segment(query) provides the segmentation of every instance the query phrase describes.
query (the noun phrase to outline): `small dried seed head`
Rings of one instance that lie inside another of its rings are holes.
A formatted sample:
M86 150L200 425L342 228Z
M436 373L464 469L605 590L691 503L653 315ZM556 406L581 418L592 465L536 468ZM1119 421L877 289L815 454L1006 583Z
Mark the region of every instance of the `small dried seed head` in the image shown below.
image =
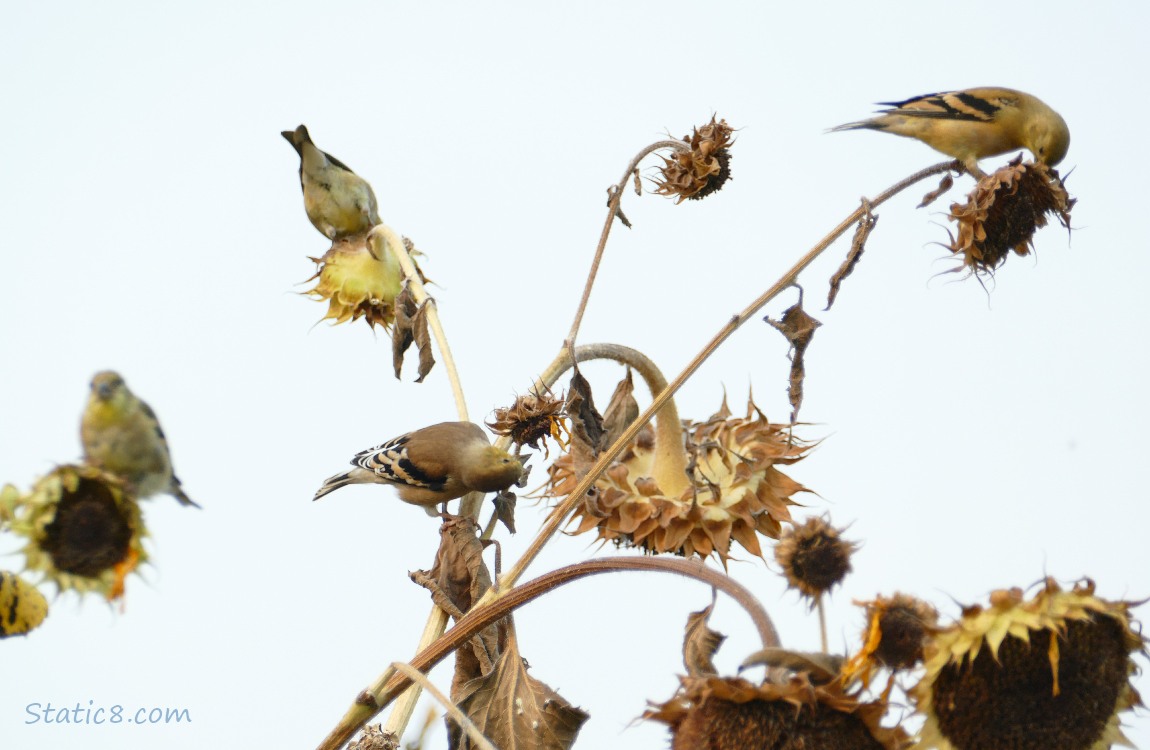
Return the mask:
M865 607L866 619L863 648L849 660L843 671L848 683L857 675L864 686L868 685L875 668L884 667L892 671L911 669L922 662L925 645L937 630L938 611L928 603L905 594L896 593L890 597L878 597L871 601L854 603Z
M496 434L510 437L515 444L528 446L538 450L540 441L550 436L563 444L562 420L565 416L565 401L551 396L550 391L542 395L533 392L517 398L514 404L510 407L496 409L492 421L487 422L488 427Z
M1047 214L1053 214L1063 226L1069 228L1070 212L1077 200L1070 198L1057 172L1040 162L1022 163L1020 156L992 174L980 179L966 204L952 204L949 218L958 224L957 238L953 238L948 249L963 256L963 265L976 273L989 273L1004 263L1011 250L1021 256L1029 253L1036 230L1047 224Z
M841 530L831 526L828 519L813 517L801 525L784 531L775 549L776 560L782 567L789 586L798 590L804 595L813 599L828 591L843 580L851 570L850 557L857 548L857 544L841 539Z
M730 154L729 147L732 143L733 129L723 120L716 122L714 115L709 123L700 128L695 128L691 136L684 136L682 140L690 145L690 151L677 151L669 158L663 157L665 164L660 170L660 178L656 180L656 193L667 196L676 196L678 203L685 199L699 200L721 189L730 176Z
M1137 670L1130 655L1144 651L1144 640L1133 629L1128 602L1110 602L1095 597L1093 584L1085 580L1066 592L1048 578L1045 588L1030 600L1023 600L1016 590L995 592L989 608L967 606L958 622L936 634L926 649L926 674L910 692L925 719L920 746L946 750L970 750L1011 747L1020 750L1066 748L1101 750L1115 744L1128 744L1121 732L1118 714L1140 703L1129 677Z

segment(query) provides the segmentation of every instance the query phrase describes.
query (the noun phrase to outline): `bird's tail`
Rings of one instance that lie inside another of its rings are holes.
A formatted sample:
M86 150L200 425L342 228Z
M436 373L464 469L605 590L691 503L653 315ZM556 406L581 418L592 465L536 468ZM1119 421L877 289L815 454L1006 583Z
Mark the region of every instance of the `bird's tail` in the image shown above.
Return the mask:
M356 482L358 481L353 472L347 472L335 475L325 480L323 484L316 492L312 501L319 499L335 490Z
M825 132L835 132L859 129L867 129L882 130L886 127L883 123L876 119L857 121L844 124L827 129Z
M181 505L194 507L199 509L203 509L185 493L180 485L179 480L173 477L173 485L171 489L172 496L176 498Z

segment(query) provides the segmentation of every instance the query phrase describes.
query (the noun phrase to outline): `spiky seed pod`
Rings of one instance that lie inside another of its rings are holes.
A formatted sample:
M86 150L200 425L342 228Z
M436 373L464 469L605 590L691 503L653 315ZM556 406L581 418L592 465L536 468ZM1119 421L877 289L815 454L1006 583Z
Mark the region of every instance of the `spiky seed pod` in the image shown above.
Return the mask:
M841 539L842 530L832 526L827 518L812 517L801 525L783 531L775 550L776 561L781 565L789 587L796 589L805 596L815 599L840 583L851 570L850 557L857 548L857 544Z
M665 163L656 182L656 193L667 196L675 196L678 204L685 199L699 200L721 189L730 176L730 146L733 142L733 130L724 120L716 121L714 115L708 124L694 128L691 136L684 136L682 140L690 145L690 151L677 151L670 158L662 157Z
M539 449L539 442L550 436L562 445L566 442L563 436L563 424L565 400L552 397L549 392L542 395L532 392L517 398L513 406L495 409L492 421L487 422L487 426L496 434L510 437L514 444Z
M864 686L868 685L874 671L880 667L895 671L910 669L922 662L925 645L937 630L938 612L931 604L898 592L890 597L877 596L874 600L854 603L865 607L866 619L862 648L848 662L843 671L845 681L849 683L857 675Z
M1053 214L1063 226L1069 228L1070 212L1077 200L1070 199L1057 171L1040 162L1022 162L1021 155L1006 166L979 180L965 204L951 204L950 219L958 224L957 238L953 237L948 249L963 256L963 265L976 273L991 272L1004 263L1010 251L1022 256L1030 253L1035 232L1048 223L1047 214Z
M925 675L910 692L925 720L917 747L944 750L980 750L984 748L1104 750L1115 744L1129 744L1120 730L1119 713L1141 703L1129 679L1136 669L1131 654L1144 651L1144 639L1132 628L1128 602L1110 602L1094 596L1094 584L1086 579L1067 592L1049 578L1043 589L1027 601L1019 588L992 592L989 607L969 606L957 622L938 633L926 648Z

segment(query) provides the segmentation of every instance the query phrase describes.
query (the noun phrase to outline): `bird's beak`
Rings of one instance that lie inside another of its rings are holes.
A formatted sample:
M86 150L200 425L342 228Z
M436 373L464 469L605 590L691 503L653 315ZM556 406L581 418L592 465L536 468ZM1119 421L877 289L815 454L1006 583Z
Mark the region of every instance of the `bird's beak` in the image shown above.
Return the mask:
M96 393L99 399L105 401L109 400L111 398L113 390L110 384L102 383L96 387Z

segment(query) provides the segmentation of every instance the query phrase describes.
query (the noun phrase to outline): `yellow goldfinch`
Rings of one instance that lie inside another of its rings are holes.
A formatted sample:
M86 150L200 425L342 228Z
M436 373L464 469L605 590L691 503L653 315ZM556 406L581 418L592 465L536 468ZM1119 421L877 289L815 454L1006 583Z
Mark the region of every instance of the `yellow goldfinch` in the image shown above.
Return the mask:
M81 423L81 437L86 463L103 469L131 483L141 498L162 493L170 494L183 505L200 507L185 494L178 479L173 472L167 440L152 409L131 392L120 375L112 371L102 371L93 376L90 393Z
M365 232L380 223L377 201L370 185L339 160L317 148L311 139L306 127L302 124L293 131L281 131L300 156L300 178L306 212L313 225L324 235L332 240Z
M481 427L471 422L444 422L419 429L358 453L351 462L355 468L327 479L315 495L316 500L343 486L360 483L377 483L395 486L402 501L424 507L431 516L435 514L434 507L472 491L488 492L506 489L519 480L524 468L517 458L490 444L487 435Z
M1039 99L1026 93L1006 88L987 87L924 95L899 102L880 102L888 108L872 119L844 124L830 130L872 129L918 139L938 151L956 158L974 175L982 175L977 165L979 159L1022 148L1029 149L1037 160L1051 166L1058 164L1066 155L1070 140L1069 130L1062 117Z

